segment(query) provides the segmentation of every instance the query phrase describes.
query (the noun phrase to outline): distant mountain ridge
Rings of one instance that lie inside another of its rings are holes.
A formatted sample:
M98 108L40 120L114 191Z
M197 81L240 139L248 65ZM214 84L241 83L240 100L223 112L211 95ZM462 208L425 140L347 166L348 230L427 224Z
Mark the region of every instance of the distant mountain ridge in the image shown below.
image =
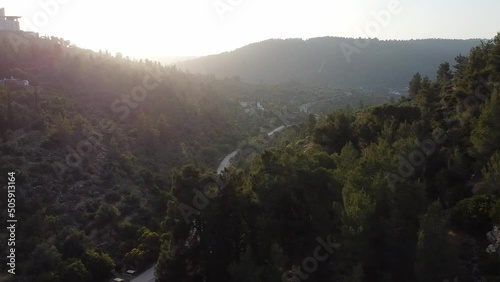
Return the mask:
M447 61L454 66L454 58L460 54L468 54L471 48L481 43L480 39L461 40L439 39L429 39L404 41L369 39L359 39L332 37L322 37L305 40L299 39L272 39L248 45L232 51L177 63L178 68L195 73L212 74L218 77L227 77L239 76L243 81L251 83L277 83L293 80L307 84L345 88L361 87L366 88L404 88L415 72L419 72L423 75L434 77L437 66L442 62Z

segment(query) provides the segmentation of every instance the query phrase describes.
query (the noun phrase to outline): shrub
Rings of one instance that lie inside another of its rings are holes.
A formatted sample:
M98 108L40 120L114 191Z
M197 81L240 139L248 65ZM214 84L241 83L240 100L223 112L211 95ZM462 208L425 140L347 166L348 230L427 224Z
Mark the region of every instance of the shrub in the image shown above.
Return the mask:
M456 206L452 210L452 223L456 225L457 227L469 230L479 230L477 231L487 230L491 227L490 216L490 211L493 205L493 201L490 196L486 195L476 195L472 197L464 199L458 202Z

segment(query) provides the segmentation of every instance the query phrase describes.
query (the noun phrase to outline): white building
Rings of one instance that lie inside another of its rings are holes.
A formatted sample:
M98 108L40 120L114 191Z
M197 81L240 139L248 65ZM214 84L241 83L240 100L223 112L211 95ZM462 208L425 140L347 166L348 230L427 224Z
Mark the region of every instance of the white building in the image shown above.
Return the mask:
M30 85L28 80L26 80L16 79L12 77L9 79L0 79L0 86L18 86L29 87Z
M5 16L5 10L4 8L0 8L0 32L1 30L14 31L20 31L20 25L18 19L21 17L15 16Z

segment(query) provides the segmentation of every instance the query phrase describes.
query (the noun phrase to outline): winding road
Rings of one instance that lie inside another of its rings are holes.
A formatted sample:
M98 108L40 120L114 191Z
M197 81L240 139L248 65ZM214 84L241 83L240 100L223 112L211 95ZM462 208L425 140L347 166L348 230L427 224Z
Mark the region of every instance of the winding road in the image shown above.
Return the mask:
M154 270L154 266L142 273L131 281L132 282L153 282L155 281ZM238 154L238 150L236 150L225 156L225 157L220 164L217 169L217 173L220 174L224 169L224 168L228 167L232 158L234 157ZM268 136L272 136L273 134L282 130L286 127L285 126L281 126L276 128L267 134Z
M142 273L131 281L132 282L154 282L155 280L154 271L154 267L156 266L154 266ZM238 154L238 150L236 150L230 153L222 160L217 169L217 173L220 174L224 169L224 168L228 167L232 158L234 157ZM266 135L271 136L280 131L291 125L283 125L274 129L268 133ZM319 102L321 101L316 101Z
M218 166L217 173L220 174L225 168L229 166L231 159L238 154L238 150L236 150L227 155ZM278 132L283 130L284 129L289 126L281 125L283 126L278 127L266 134L269 136L271 136Z
M217 170L217 174L219 174L229 165L231 160L238 152L237 150L236 150L226 156L222 161L219 166Z
M285 126L281 126L277 128L276 128L267 134L268 136L272 136L273 134L282 130L286 127Z

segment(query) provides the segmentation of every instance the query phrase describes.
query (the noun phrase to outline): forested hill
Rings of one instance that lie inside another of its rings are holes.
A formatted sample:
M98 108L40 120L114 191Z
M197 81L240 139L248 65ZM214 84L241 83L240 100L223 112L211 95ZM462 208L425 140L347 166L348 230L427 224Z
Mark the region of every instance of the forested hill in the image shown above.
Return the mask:
M135 257L134 248L140 244L137 240L144 234L159 246L159 236L149 230L158 230L160 221L152 214L165 212L166 207L165 198L160 196L170 181L170 170L177 166L194 163L197 167L215 168L224 155L236 148L243 135L260 123L243 111L236 97L225 92L222 85L219 91L212 90L211 83L217 83L203 76L189 75L148 60L134 61L118 55L81 49L60 38L38 38L26 33L0 32L0 173L5 177L9 171L15 173L16 185L16 216L22 224L17 227L16 267L16 281L107 281L114 267L120 271L124 265L140 269L141 265L154 262L157 258L154 252ZM5 272L7 248L1 248L1 282ZM8 202L2 200L0 207L6 211ZM5 232L0 232L1 241L6 242ZM22 80L28 80L30 86L23 85ZM5 222L7 213L2 213L1 218Z
M433 75L437 66L444 61L453 62L455 57L460 54L467 54L472 47L479 44L480 40L451 40L437 39L402 41L358 40L345 38L325 37L305 40L299 39L290 39L284 40L274 39L248 45L233 51L177 63L178 67L194 73L207 73L222 77L227 76L239 76L244 81L255 83L274 83L295 80L303 83L342 88L360 87L369 88L404 88L415 71L429 76Z
M376 104L387 96L323 87L303 87L295 81L276 85L249 85L236 78L218 80L213 77L187 73L148 60L136 61L119 55L80 49L62 38L30 37L23 33L0 32L0 76L11 77L0 84L0 176L15 175L16 259L16 277L6 276L9 249L0 249L0 281L105 282L131 268L141 271L155 265L156 281L227 282L322 281L363 282L496 281L500 280L500 142L500 35L458 55L461 51L448 55L456 61L438 62L430 77L411 69L411 77L398 83L408 84L409 95L382 105L366 107L362 104ZM214 170L221 157L235 150L239 152L229 168L218 175ZM347 106L331 113L327 116L302 113L298 107L323 113L330 105ZM380 76L386 70L393 75L406 69L371 69ZM270 137L267 129L281 125L283 131ZM290 111L274 114L281 106L294 107ZM7 242L9 234L0 232L0 241ZM1 201L0 209L7 211L7 201ZM8 213L1 213L0 220L6 222ZM360 102L356 109L349 105Z
M288 122L299 123L307 116L299 112L299 105L323 99L336 99L331 108L362 102L373 104L388 100L386 95L380 96L310 88L296 84L269 86L245 84L237 80L218 80L209 76L188 74L149 60L132 60L121 55L82 49L61 38L35 36L21 32L2 32L0 36L0 174L6 176L8 172L14 172L16 181L16 216L24 222L17 229L18 246L16 250L17 268L16 281L107 281L113 268L120 272L126 268L143 269L157 260L163 233L161 226L171 199L171 170L189 164L203 170L213 171L225 155L235 150L248 138L263 135L284 123L272 112L289 104ZM3 278L7 248L2 249L0 282ZM1 201L0 208L7 210L7 201ZM0 232L0 241L6 242L5 232ZM1 218L5 222L7 214L2 212ZM263 110L256 108L257 100ZM289 97L295 97L292 104Z
M235 168L209 182L205 174L191 165L176 172L172 186L172 201L164 221L165 238L156 269L158 281L199 281L216 282L246 281L375 282L391 282L500 281L500 66L500 33L495 39L475 47L466 55L457 57L455 70L447 63L440 63L431 78L415 73L409 85L409 96L389 104L355 111L349 109L333 112L325 119L317 120L311 115L306 123L292 129L294 133L273 148L261 150L247 170ZM194 192L193 187L205 194Z

